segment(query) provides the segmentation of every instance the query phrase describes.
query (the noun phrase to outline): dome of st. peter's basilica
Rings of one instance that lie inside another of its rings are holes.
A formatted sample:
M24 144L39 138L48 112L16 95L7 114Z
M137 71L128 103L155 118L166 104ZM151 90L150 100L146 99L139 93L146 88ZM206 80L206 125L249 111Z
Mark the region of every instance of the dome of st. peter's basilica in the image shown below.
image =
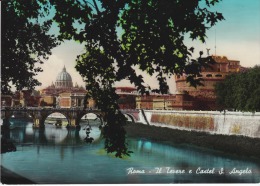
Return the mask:
M57 75L55 83L55 87L58 88L69 88L73 87L72 79L70 74L67 71L66 73L66 69L65 66L64 66L61 72Z

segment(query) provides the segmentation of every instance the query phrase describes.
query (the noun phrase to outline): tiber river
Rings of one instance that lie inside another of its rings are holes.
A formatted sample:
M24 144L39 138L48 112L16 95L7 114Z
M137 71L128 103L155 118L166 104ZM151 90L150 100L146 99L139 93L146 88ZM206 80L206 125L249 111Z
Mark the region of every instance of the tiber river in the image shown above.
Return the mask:
M135 152L131 156L120 159L106 153L104 149L104 142L100 137L100 131L98 127L98 121L91 121L92 130L90 136L94 138L93 143L89 144L84 141L86 134L84 128L87 125L83 123L80 131L72 130L67 130L65 127L57 128L53 125L46 123L46 127L44 132L32 128L32 122L24 121L12 120L11 125L10 137L15 143L18 151L1 154L1 162L2 166L37 183L44 184L75 184L96 183L100 184L119 183L260 183L260 163L252 159L226 155L221 153L187 145L180 145L172 146L168 144L151 141L144 139L128 139L129 149Z

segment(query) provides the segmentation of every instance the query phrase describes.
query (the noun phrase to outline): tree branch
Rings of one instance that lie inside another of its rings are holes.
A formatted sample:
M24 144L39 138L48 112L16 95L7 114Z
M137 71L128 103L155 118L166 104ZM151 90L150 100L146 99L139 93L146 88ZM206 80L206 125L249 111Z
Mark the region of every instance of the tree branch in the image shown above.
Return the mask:
M96 7L92 4L86 0L84 0L85 3L90 5L94 8L96 9Z
M97 13L98 14L100 14L100 11L97 5L96 0L93 0L93 2L95 6Z

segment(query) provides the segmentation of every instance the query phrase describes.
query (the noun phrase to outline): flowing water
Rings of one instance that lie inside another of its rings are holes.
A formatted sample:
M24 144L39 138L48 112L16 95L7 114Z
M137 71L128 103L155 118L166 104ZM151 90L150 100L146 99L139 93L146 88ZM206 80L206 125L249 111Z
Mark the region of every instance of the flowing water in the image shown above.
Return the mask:
M1 154L1 165L8 169L29 179L37 183L46 184L73 184L96 183L102 184L109 183L260 183L260 163L255 160L233 156L188 145L177 145L173 146L166 143L161 143L142 139L128 138L129 149L133 151L131 157L117 158L110 154L107 154L104 149L104 142L100 137L99 122L95 121L90 122L92 129L90 135L95 140L90 144L85 142L86 132L86 123L81 124L81 130L67 130L65 127L57 128L53 125L47 124L44 131L32 128L32 123L27 121L21 121L13 120L12 122L10 133L5 135L14 141L18 151Z

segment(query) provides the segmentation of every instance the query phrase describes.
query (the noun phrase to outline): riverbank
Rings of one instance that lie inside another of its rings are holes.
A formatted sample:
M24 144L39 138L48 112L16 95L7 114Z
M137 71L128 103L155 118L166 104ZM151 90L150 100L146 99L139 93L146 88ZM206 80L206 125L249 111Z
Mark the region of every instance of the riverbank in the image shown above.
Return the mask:
M135 137L144 138L155 141L163 141L168 143L177 144L189 144L214 150L220 151L226 153L249 157L260 160L260 138L252 138L241 136L233 136L212 134L201 132L187 131L154 126L137 123L129 123L124 127L128 137Z
M1 183L4 184L37 184L32 181L17 174L7 169L2 166L1 167Z

